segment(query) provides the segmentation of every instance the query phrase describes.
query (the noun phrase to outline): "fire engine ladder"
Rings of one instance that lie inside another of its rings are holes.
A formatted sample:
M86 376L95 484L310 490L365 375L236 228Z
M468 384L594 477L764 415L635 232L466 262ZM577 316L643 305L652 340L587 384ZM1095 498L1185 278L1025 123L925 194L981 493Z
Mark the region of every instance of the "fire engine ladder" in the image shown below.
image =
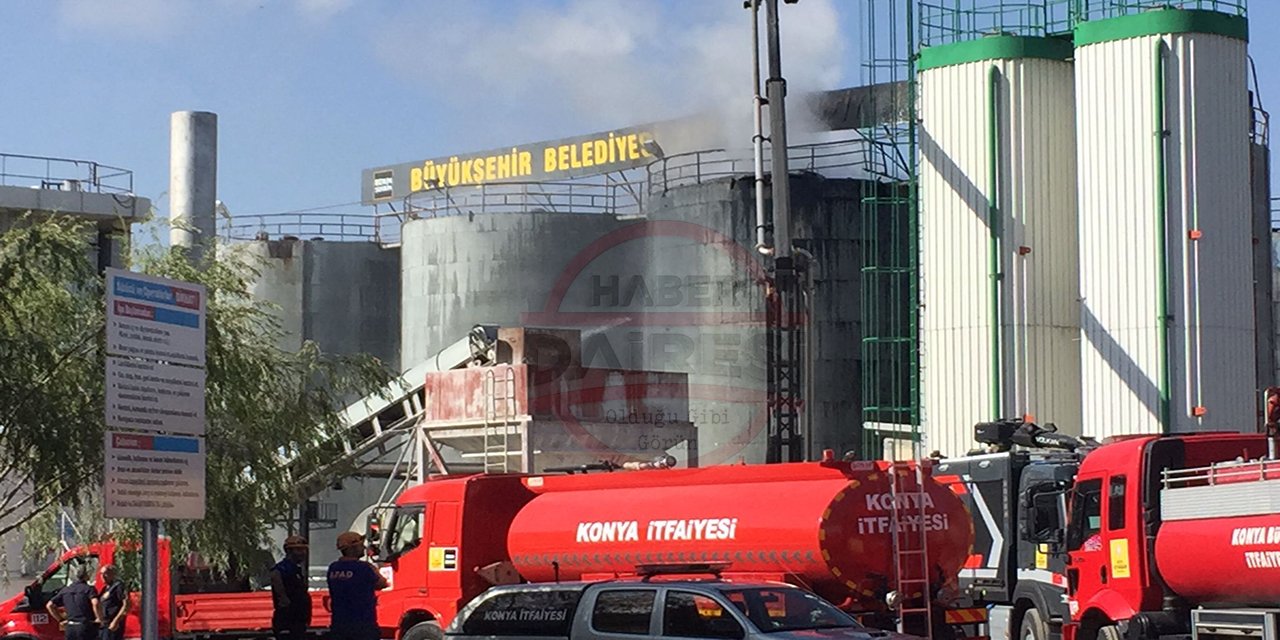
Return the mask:
M514 370L511 366L487 367L484 372L485 419L483 426L483 465L485 473L507 473L511 471L510 462L512 455L520 455L520 450L512 450L512 429L516 426L514 420L516 413L516 388Z
M932 640L932 594L926 530L926 503L924 493L924 474L921 463L912 464L894 463L891 469L892 530L895 564L895 585L897 594L898 632L911 627L911 632ZM912 625L909 618L918 623Z

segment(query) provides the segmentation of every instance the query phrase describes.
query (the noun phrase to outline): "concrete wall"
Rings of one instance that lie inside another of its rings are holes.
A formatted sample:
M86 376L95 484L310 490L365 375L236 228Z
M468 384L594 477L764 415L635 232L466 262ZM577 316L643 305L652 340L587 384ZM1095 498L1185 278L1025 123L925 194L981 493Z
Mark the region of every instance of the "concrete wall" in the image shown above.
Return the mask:
M70 215L101 223L115 224L120 221L130 223L139 221L151 211L151 201L147 198L126 194L101 193L71 189L48 189L0 185L0 209L14 214L29 211Z

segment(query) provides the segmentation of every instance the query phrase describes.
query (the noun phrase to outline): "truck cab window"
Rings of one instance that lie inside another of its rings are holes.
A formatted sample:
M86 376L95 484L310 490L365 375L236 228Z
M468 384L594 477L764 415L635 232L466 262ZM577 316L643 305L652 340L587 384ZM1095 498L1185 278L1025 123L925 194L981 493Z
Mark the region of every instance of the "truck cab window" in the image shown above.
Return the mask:
M859 624L854 619L812 594L795 588L751 588L725 591L725 597L737 608L745 614L752 624L765 633L841 628L858 628Z
M671 637L724 639L735 640L743 638L745 634L741 626L728 611L710 597L693 593L678 591L670 591L665 596L663 612L663 635Z
M1102 482L1099 478L1078 482L1071 501L1071 517L1068 529L1068 550L1079 550L1087 540L1101 531L1101 516Z
M98 556L89 556L77 556L62 563L50 573L46 575L41 586L41 593L46 596L51 597L64 587L75 582L78 574L82 568L89 572L91 585L96 578L96 573L98 565Z
M548 589L532 592L514 592L500 593L481 601L465 616L460 630L463 635L474 636L537 636L568 637L575 611L582 591Z
M1126 475L1111 476L1108 485L1108 502L1107 527L1109 531L1121 530L1125 528L1126 520L1125 506L1126 484Z
M643 590L620 590L605 590L598 594L592 611L591 626L596 632L637 635L649 635L656 591L651 589Z
M1041 543L1062 541L1061 533L1064 528L1062 506L1065 502L1063 491L1057 488L1057 484L1046 482L1029 487L1024 495L1023 514L1025 521L1021 529L1024 539L1031 542Z
M397 508L393 515L387 540L386 559L393 559L415 548L420 544L422 531L422 522L425 508L422 504L415 506Z

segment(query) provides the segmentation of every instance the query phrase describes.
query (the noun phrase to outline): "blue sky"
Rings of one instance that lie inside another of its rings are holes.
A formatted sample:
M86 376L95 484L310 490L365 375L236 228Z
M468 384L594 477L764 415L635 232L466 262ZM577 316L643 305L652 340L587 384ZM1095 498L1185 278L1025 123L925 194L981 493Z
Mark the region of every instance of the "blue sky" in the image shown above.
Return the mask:
M167 211L169 113L185 109L214 110L220 118L219 196L235 215L331 207L330 211L357 212L361 168L601 130L720 104L749 104L748 28L741 0L427 0L0 0L0 62L6 90L0 108L0 151L87 159L134 170L137 193L152 198L161 214ZM819 90L859 83L858 0L804 0L783 13L785 72L794 88ZM1280 28L1280 0L1253 0L1251 23L1263 97L1280 117L1280 43L1260 36Z

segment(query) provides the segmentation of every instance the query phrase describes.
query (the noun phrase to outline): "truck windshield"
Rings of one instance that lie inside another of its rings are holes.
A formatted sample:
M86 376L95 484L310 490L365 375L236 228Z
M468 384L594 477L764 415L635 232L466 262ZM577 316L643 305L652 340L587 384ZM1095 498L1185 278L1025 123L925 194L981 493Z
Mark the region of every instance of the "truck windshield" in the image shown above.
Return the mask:
M393 514L387 539L386 559L390 560L406 553L419 545L421 537L423 515L425 510L423 504L397 508Z
M802 630L853 627L860 626L855 620L821 598L799 589L789 588L751 588L745 589L725 590L725 595L759 630L766 633Z

